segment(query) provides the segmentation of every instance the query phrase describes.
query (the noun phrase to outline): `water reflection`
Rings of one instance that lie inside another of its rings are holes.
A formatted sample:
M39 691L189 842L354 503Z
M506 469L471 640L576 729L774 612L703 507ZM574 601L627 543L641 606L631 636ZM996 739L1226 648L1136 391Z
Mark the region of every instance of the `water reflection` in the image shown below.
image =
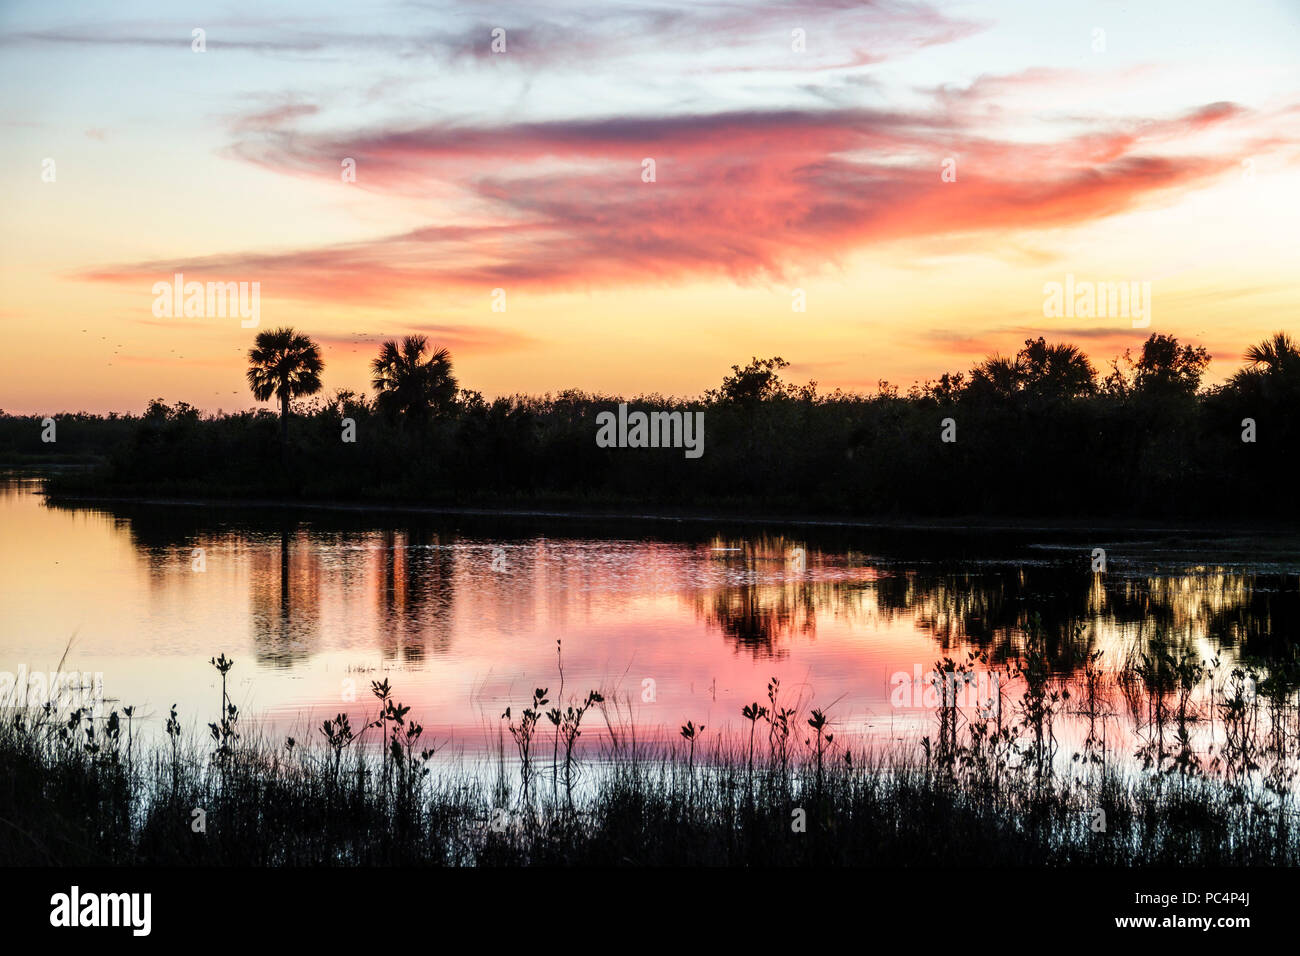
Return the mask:
M756 659L785 657L787 645L797 636L816 637L818 610L827 610L836 602L832 582L820 580L816 570L824 566L815 562L813 575L808 574L806 542L761 534L745 539L714 538L708 542L708 558L725 569L727 580L738 580L738 584L695 591L691 603L696 613L738 650L744 650Z
M374 529L365 518L320 513L308 520L277 514L128 505L94 507L127 534L152 588L173 588L187 573L185 555L200 547L216 562L233 561L244 568L259 661L289 666L309 656L318 644L324 591L368 612L371 636L384 659L418 665L429 654L445 654L453 644L458 586L472 576L476 618L505 630L537 614L536 593L576 593L661 590L683 599L694 614L731 646L757 660L783 658L797 641L815 641L820 620L828 617L856 629L878 627L902 618L932 639L939 654L974 647L996 662L1016 658L1032 619L1040 619L1054 670L1074 672L1098 646L1119 638L1176 650L1211 649L1263 660L1291 655L1300 629L1300 591L1293 573L1263 573L1206 565L1143 571L1141 552L1103 574L1088 571L1086 547L1054 560L1025 556L1026 542L1003 540L1004 555L975 561L952 553L952 532L912 533L929 539L928 558L912 560L875 549L834 551L805 535L695 536L681 532L593 544L581 538L550 537L527 519L460 518L461 532L430 516ZM891 532L859 532L856 540L889 538ZM86 509L59 502L52 508L85 515ZM6 497L23 494L9 482ZM842 528L825 537L846 537Z
M381 566L377 584L380 600L380 648L385 660L399 660L418 666L428 652L443 654L451 647L457 571L455 537L438 534L424 527L413 527L401 532L385 530L377 553Z
M242 546L246 551L245 559L249 567L248 594L249 616L257 662L274 666L288 666L310 654L315 647L320 625L320 590L326 573L318 551L308 534L285 521L274 538L275 544L265 539L259 546L247 547L249 542L230 537L208 543L225 548L225 553L234 554Z
M1081 675L1095 653L1109 671L1157 651L1293 673L1300 636L1300 547L1281 535L1247 541L1203 535L1158 540L1108 532L1109 571L1093 574L1089 562L1094 534L711 526L705 523L589 523L552 519L156 506L140 504L44 504L33 486L9 483L0 498L6 534L1 570L16 587L5 597L2 653L34 660L55 657L74 629L132 691L171 679L211 680L197 665L219 650L251 655L261 674L242 673L261 707L337 707L339 679L352 668L402 670L401 684L427 704L450 733L490 720L527 688L555 683L557 641L564 641L567 679L604 688L653 678L659 691L643 719L669 725L720 710L709 722L731 720L774 672L787 671L866 726L886 715L891 675L974 651L993 669L1018 660L1033 627L1054 675ZM203 573L192 567L195 548L206 554Z

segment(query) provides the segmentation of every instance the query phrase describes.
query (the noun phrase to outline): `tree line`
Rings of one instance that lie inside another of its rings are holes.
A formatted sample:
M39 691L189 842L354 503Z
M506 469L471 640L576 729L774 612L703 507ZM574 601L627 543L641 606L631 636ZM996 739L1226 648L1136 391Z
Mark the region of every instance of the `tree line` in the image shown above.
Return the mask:
M450 354L417 335L384 342L371 364L372 396L345 389L324 393L322 350L308 335L286 328L262 331L249 352L248 385L258 401L277 400L278 414L257 410L206 417L191 405L154 400L140 417L116 418L107 463L91 473L63 476L54 485L61 490L356 499L502 506L545 503L615 508L626 503L788 514L883 515L1011 515L1296 518L1295 471L1300 462L1300 350L1284 331L1246 349L1241 367L1223 385L1208 387L1201 382L1210 357L1204 348L1157 333L1101 370L1075 345L1030 338L1013 356L992 355L968 370L915 384L905 393L883 381L870 396L787 382L783 358L755 358L697 398L623 397L568 390L555 395L486 398L458 383ZM688 461L673 450L598 448L595 417L625 401L641 409L705 410L704 457Z

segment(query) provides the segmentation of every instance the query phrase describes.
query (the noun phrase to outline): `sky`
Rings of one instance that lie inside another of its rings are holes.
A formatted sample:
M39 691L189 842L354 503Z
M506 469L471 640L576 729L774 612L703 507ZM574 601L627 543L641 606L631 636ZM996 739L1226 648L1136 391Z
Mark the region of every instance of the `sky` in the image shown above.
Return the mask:
M725 2L344 3L0 2L0 409L13 413L140 411L155 396L212 410L254 407L244 379L245 356L258 330L290 324L322 344L325 388L367 389L367 365L384 339L418 332L451 351L460 383L489 397L577 388L598 393L696 396L753 356L784 356L790 380L871 393L883 379L904 387L1018 348L1030 336L1078 343L1100 368L1156 331L1208 347L1211 382L1232 374L1247 346L1280 329L1297 331L1300 174L1300 3L940 3L844 0ZM1150 283L1150 325L1122 316L1045 316L1045 285L1074 282ZM187 282L259 284L257 327L229 309L160 316L156 286L181 273Z

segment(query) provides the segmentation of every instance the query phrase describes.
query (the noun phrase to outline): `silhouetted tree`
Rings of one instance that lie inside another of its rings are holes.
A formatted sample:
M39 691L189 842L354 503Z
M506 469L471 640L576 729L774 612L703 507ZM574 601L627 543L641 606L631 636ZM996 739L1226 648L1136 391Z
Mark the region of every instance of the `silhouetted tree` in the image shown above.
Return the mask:
M1022 388L1024 371L1018 358L993 355L983 361L972 370L969 390L972 395L1007 400L1013 398Z
M752 358L751 363L743 369L736 365L732 366L732 375L726 376L718 389L707 390L705 397L707 401L743 404L750 404L786 395L786 387L779 375L779 370L788 367L788 362L778 356L767 359Z
M691 460L672 448L613 455L593 441L596 415L621 401L668 412L702 404L646 395L625 397L572 391L537 397L518 395L487 400L458 388L453 398L448 373L431 400L421 369L431 362L423 344L386 343L379 399L369 402L344 392L299 408L303 431L295 436L296 469L273 469L277 416L265 410L199 418L188 406L155 404L126 432L106 425L97 450L111 459L105 471L78 479L84 487L104 483L131 490L170 489L187 494L206 487L224 493L459 502L535 499L652 502L665 507L733 506L782 513L885 515L1237 515L1300 516L1292 485L1300 467L1300 366L1289 336L1273 336L1247 353L1248 366L1223 387L1206 388L1202 380L1207 354L1201 348L1148 332L1148 342L1123 361L1120 386L1097 396L1091 365L1075 348L1034 338L1012 357L987 357L965 379L955 374L902 396L891 386L872 394L838 392L820 397L781 381L785 360L770 358L735 366L709 394L707 454ZM0 420L0 452L40 453L38 419ZM431 409L449 401L435 426L410 428L405 410ZM355 418L358 446L339 446L341 417ZM957 422L957 442L941 442L939 426L949 416ZM270 355L264 377L279 364Z
M1073 398L1091 394L1096 390L1095 370L1085 354L1076 346L1066 343L1048 344L1042 336L1035 340L1027 339L1024 346L1017 355L1017 362L1021 371L1024 390L1037 397L1052 399Z
M1089 360L1076 346L1064 343L1050 345L1041 337L1036 340L1028 339L1014 357L990 356L973 369L969 388L972 395L1008 400L1021 394L1043 399L1063 399L1092 394L1096 390L1095 371Z
M273 394L279 399L281 410L281 446L286 447L290 399L316 393L322 388L320 376L324 367L318 345L308 337L288 327L260 332L248 354L250 365L247 376L250 388L256 400L267 401Z
M1244 354L1247 365L1232 376L1228 383L1229 388L1247 402L1263 402L1269 405L1279 403L1288 404L1300 400L1300 351L1287 333L1278 332L1269 338L1248 348Z
M1286 332L1277 332L1270 338L1261 343L1249 347L1244 356L1252 370L1262 371L1267 374L1280 376L1300 373L1300 351Z
M442 412L451 408L457 395L458 383L454 376L450 352L444 348L435 349L425 358L428 342L423 335L411 335L398 342L391 340L383 343L379 354L372 362L372 386L377 392L377 406L392 418L399 413L411 418L422 419L431 411Z
M1199 387L1202 376L1210 360L1209 352L1203 346L1180 345L1175 336L1163 334L1152 334L1143 345L1141 356L1135 366L1134 384L1136 388L1148 391L1194 394Z

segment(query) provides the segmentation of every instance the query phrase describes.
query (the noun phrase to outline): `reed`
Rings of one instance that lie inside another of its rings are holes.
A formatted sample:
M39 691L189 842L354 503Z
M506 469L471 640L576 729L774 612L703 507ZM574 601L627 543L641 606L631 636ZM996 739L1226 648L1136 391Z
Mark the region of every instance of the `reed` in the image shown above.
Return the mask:
M322 723L308 739L271 739L235 714L224 687L215 734L186 734L173 705L162 736L149 745L131 728L142 719L137 710L10 708L0 716L0 861L10 865L798 865L1300 865L1295 789L1294 703L1280 702L1281 729L1259 715L1268 703L1249 696L1241 672L1218 683L1207 705L1224 723L1224 744L1209 767L1158 758L1144 766L1077 754L1072 761L1054 761L1051 716L1072 691L1028 659L1018 664L1026 689L1004 718L1002 707L940 708L935 740L855 746L844 732L830 733L834 715L784 699L777 679L768 684L768 706L746 705L736 732L684 724L681 744L640 740L624 710L597 690L546 712L547 691L539 687L517 721L503 715L517 751L511 773L503 744L495 758L433 751L385 681L375 687L379 715L357 732L344 713ZM1194 666L1167 674L1164 663L1148 662L1156 693L1168 689L1172 707L1147 700L1147 714L1177 725L1200 715L1178 695L1182 680L1212 680ZM562 787L538 787L534 742L541 716L549 715L560 733ZM592 746L577 746L584 713L599 709L610 731ZM1084 675L1078 693L1093 721L1104 721L1096 676ZM967 660L941 672L956 680L973 664ZM766 746L755 747L758 721L767 722ZM234 664L221 657L223 680Z

